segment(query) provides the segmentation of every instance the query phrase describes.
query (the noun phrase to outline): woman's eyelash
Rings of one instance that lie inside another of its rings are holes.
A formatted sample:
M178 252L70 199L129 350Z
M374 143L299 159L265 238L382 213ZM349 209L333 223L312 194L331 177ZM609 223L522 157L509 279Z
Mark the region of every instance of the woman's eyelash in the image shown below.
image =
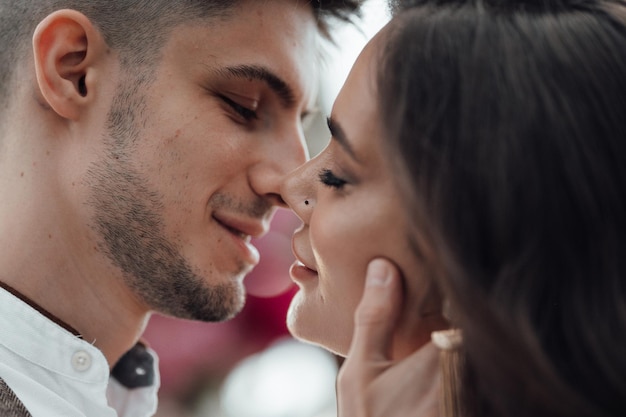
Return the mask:
M250 121L258 119L258 115L255 111L241 105L224 95L220 95L219 97L243 118L247 121Z
M331 170L327 169L323 169L319 174L319 180L325 185L332 188L340 189L347 184L347 181L340 178L335 175Z

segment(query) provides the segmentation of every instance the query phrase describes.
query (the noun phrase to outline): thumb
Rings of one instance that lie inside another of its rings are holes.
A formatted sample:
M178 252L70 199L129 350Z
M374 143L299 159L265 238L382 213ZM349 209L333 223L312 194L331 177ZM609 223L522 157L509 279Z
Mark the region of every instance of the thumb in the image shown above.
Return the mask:
M347 357L358 358L365 360L389 360L393 332L402 306L402 286L399 272L395 265L386 259L379 258L371 261L368 266L363 296L360 303L355 312L355 327L351 347Z

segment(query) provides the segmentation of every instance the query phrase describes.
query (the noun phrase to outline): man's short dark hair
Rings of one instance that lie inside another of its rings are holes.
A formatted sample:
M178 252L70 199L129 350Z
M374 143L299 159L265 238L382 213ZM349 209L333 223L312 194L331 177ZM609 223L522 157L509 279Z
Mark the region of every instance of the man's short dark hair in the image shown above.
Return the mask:
M27 0L0 0L0 99L5 96L17 61L21 61L24 56L29 50L31 38L37 24L47 15L55 10L64 9L74 9L86 15L100 30L109 46L119 52L123 66L150 64L172 28L179 24L214 18L227 18L242 0ZM350 21L354 17L359 15L360 7L364 0L307 0L313 11L320 31L324 36L329 37L332 21Z

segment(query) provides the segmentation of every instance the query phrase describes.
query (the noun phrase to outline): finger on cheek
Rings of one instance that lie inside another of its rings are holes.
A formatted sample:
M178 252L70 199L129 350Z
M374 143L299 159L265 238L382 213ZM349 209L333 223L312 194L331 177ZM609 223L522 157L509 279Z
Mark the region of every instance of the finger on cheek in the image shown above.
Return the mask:
M385 259L377 259L372 261L368 267L364 292L362 299L355 313L355 325L351 348L347 355L349 359L378 362L388 360L392 338L401 305L401 286L399 273L395 265Z
M381 323L386 323L395 320L395 317L399 311L399 305L401 302L399 275L394 265L383 259L375 259L369 263L366 277L364 293L355 315L355 319L357 326Z

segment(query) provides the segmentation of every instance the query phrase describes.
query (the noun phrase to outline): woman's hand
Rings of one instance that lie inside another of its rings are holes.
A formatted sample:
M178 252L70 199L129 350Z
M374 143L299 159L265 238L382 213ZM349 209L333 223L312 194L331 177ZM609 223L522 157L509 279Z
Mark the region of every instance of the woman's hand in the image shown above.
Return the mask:
M355 314L355 330L348 355L340 371L337 384L338 400L338 417L437 417L439 408L440 373L438 364L439 352L433 344L429 343L408 357L399 362L392 362L389 355L393 331L402 305L402 293L401 280L397 268L391 263L383 259L374 259L368 266L364 295Z

